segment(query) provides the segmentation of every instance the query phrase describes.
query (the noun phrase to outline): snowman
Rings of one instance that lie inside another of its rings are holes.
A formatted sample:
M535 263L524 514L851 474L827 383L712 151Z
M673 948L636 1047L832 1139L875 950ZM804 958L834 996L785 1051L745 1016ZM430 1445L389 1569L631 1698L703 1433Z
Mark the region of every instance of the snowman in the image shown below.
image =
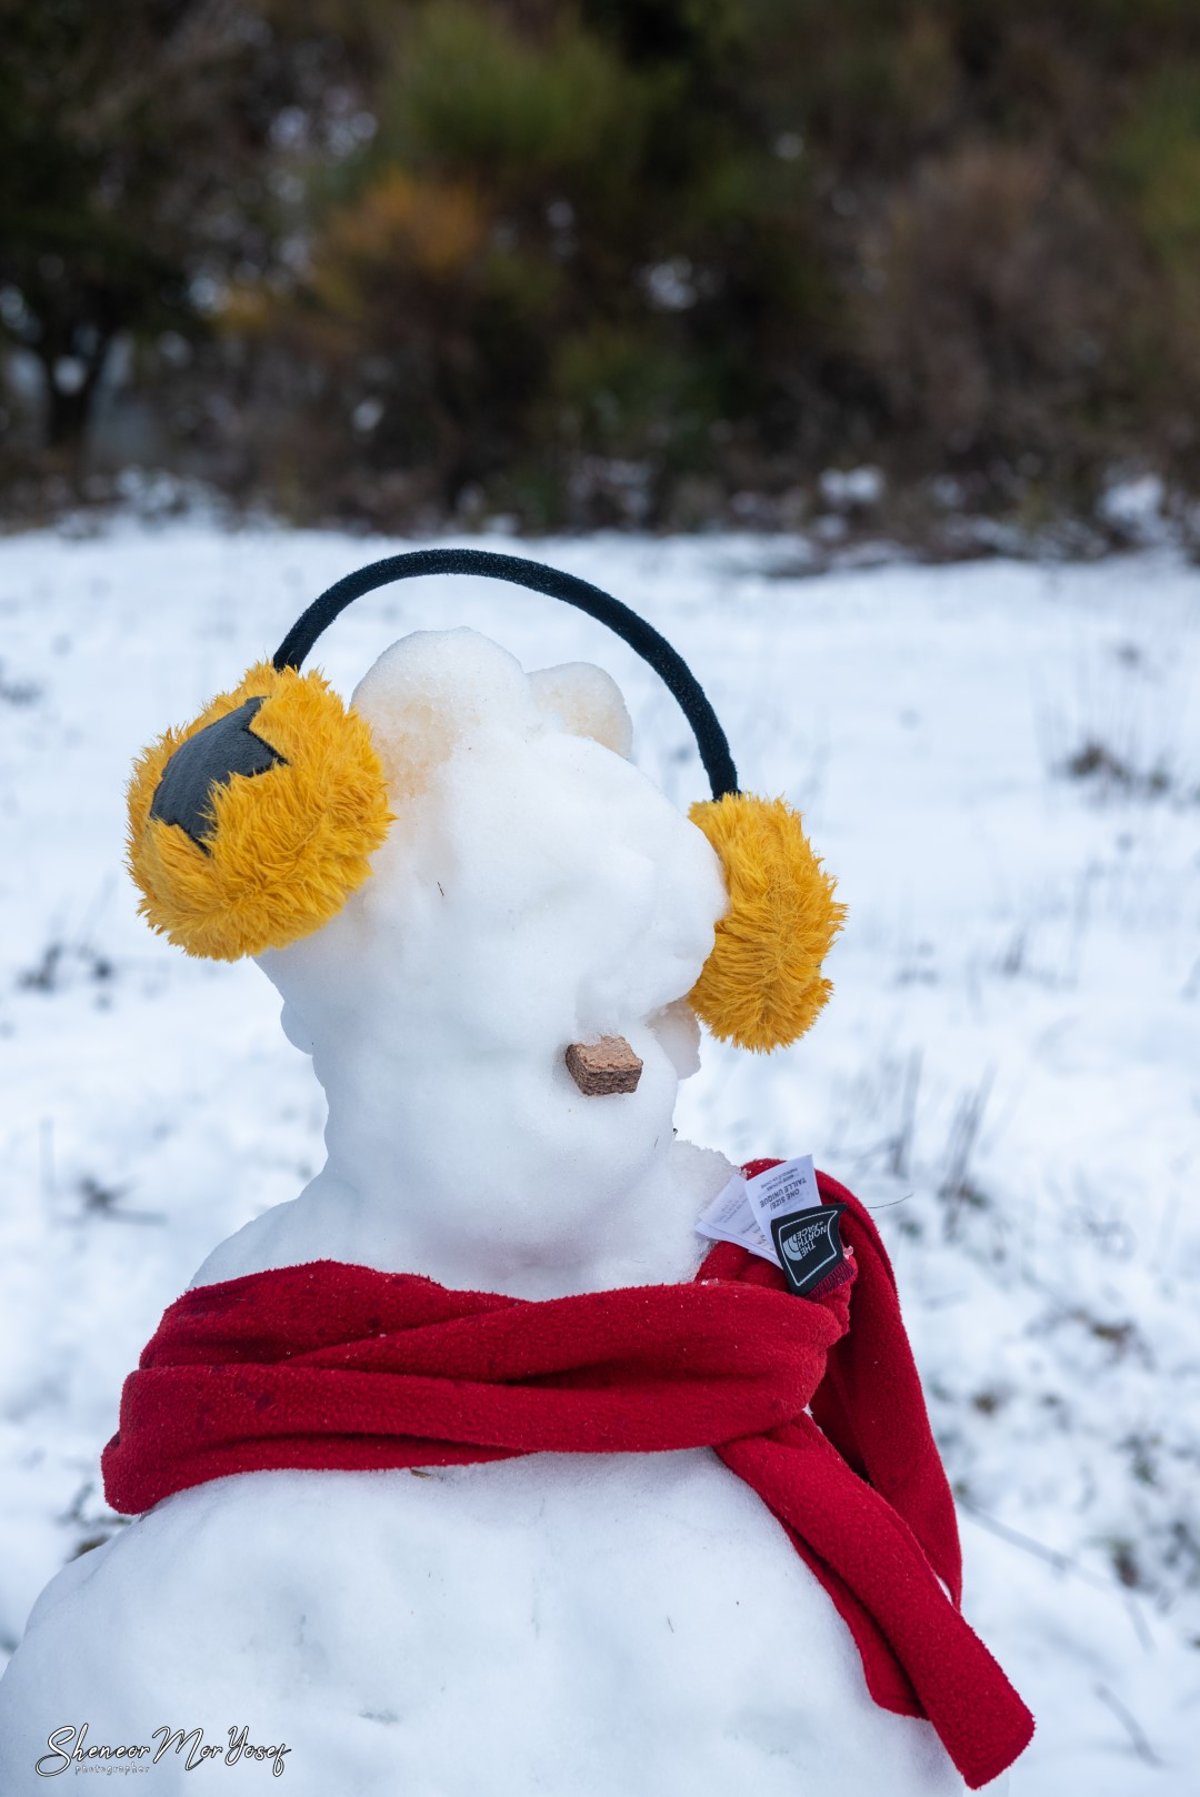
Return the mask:
M878 1238L853 1197L800 1161L742 1169L675 1136L677 1086L698 1067L699 1027L761 1050L802 1034L827 996L820 965L842 911L791 810L740 794L722 732L690 671L646 623L584 582L507 556L434 550L375 564L311 606L275 658L142 758L131 786L131 863L149 920L194 954L255 956L282 996L284 1033L311 1061L328 1100L327 1163L305 1190L215 1247L131 1374L104 1467L110 1502L136 1519L48 1584L0 1687L0 1792L19 1797L82 1771L139 1779L136 1789L166 1793L281 1788L296 1797L696 1797L954 1793L997 1776L1029 1738L1030 1718L958 1611L953 1520ZM664 677L692 722L715 795L684 818L632 763L630 717L612 679L582 663L527 672L500 646L469 630L415 633L385 651L345 705L302 660L318 634L348 602L386 580L438 571L492 574L578 605L632 643Z

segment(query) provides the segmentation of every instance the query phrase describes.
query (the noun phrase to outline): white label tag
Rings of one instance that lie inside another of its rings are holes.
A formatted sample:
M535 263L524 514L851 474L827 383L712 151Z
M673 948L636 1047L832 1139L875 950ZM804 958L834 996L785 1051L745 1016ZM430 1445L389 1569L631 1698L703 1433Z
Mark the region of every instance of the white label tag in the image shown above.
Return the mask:
M740 1172L735 1174L702 1215L696 1224L697 1232L710 1239L730 1242L760 1256L776 1265L780 1264L771 1241L759 1225L751 1209L747 1196L748 1183Z
M821 1204L812 1155L793 1159L759 1174L744 1183L745 1196L764 1240L771 1245L771 1224L774 1219L812 1208Z

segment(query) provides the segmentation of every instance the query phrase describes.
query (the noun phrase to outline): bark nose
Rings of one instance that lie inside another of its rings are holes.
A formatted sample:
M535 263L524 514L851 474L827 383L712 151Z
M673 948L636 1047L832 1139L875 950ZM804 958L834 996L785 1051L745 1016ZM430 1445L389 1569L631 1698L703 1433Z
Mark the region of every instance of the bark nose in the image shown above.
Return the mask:
M570 1044L565 1053L566 1065L581 1093L589 1097L636 1091L644 1064L622 1036L604 1036L595 1044Z

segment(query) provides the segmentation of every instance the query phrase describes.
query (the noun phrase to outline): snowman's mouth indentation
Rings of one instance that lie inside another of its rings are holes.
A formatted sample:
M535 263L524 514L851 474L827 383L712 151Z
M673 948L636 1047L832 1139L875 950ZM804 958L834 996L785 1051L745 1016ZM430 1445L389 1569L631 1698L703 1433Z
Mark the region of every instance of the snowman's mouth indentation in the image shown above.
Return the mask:
M626 1040L619 1036L603 1036L595 1044L575 1043L567 1047L565 1055L566 1065L580 1092L587 1096L595 1096L634 1092L637 1088L644 1065Z

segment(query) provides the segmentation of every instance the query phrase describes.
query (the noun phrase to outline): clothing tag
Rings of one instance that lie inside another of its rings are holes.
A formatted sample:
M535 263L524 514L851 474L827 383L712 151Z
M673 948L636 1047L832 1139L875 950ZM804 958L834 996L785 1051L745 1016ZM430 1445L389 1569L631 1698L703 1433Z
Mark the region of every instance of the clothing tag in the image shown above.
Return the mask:
M696 1225L697 1232L711 1239L731 1242L775 1264L779 1264L777 1252L755 1218L747 1198L747 1182L741 1173L736 1173L701 1216Z
M775 1218L796 1213L821 1204L812 1155L789 1160L755 1176L744 1183L745 1194L755 1218L765 1238L770 1240L772 1224Z
M843 1260L844 1250L839 1231L840 1217L847 1207L843 1202L821 1205L774 1219L771 1225L772 1235L785 1276L792 1291L798 1295L805 1295Z

